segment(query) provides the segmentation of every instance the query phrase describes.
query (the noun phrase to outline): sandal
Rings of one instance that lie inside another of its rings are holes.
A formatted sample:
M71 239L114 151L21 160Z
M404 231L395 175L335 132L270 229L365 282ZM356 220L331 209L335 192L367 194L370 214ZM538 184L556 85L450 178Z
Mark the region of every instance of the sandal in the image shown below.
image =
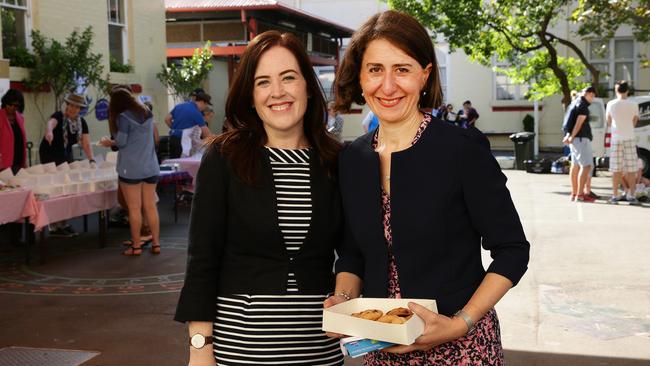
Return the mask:
M132 247L133 245L133 240L129 239L122 242L123 245L128 247ZM141 240L140 243L141 243L141 247L145 247L148 246L151 241L152 240Z
M151 248L151 253L154 254L160 254L161 252L161 248L160 244L153 244Z
M142 246L138 247L131 246L127 248L122 254L126 256L140 256L142 253Z

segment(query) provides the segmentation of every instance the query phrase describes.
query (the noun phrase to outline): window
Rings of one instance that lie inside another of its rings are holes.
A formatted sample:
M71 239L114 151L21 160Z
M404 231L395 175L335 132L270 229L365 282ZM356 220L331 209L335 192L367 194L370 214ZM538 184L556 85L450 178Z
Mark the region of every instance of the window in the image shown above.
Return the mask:
M599 78L599 84L602 89L613 90L614 83L618 80L628 80L633 85L636 75L636 70L638 67L638 61L635 50L635 41L632 39L612 39L608 41L598 40L593 40L589 42L589 60L600 73Z
M447 54L435 48L436 59L438 64L439 71L440 81L442 92L442 98L444 103L446 103L448 99L448 92L447 87L448 83L447 72ZM439 106L433 106L436 108Z
M327 100L334 100L334 90L333 85L335 74L335 70L334 66L315 66L314 69L315 70L320 82Z
M124 64L128 64L128 59L126 43L126 27L125 0L107 0L108 10L108 22L109 44L109 51L110 57L114 59L117 63Z
M526 96L529 89L529 84L517 84L512 81L510 77L502 73L494 71L495 90L494 94L497 100L526 100ZM509 63L495 62L495 66L502 69L510 67Z
M27 25L28 9L26 0L0 0L0 7L2 27L2 49L4 58L10 58L17 48L28 48L27 35Z

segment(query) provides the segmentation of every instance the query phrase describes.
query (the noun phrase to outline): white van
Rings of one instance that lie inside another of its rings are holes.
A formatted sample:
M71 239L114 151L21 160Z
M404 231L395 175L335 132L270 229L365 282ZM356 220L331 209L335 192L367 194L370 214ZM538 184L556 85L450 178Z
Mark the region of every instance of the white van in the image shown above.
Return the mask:
M592 147L595 159L598 167L608 167L609 163L609 148L611 136L610 132L607 126L605 112L605 104L602 98L595 98L589 106L590 114L590 124L593 136ZM650 179L650 95L648 96L635 96L627 98L639 105L639 121L636 126L635 130L635 134L637 141L637 149L639 157L643 162L643 175Z

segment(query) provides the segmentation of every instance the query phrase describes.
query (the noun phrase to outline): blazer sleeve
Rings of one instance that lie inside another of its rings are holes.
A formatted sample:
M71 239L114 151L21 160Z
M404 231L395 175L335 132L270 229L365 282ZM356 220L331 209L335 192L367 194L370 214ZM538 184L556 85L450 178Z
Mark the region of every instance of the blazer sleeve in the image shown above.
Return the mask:
M185 281L181 292L174 319L181 322L190 321L214 321L219 267L226 236L227 186L227 170L225 159L221 156L218 146L211 146L203 158L196 177L195 192L191 211L189 233L188 255Z
M362 278L364 273L364 259L360 248L352 233L349 221L345 216L345 195L350 194L344 185L350 178L350 167L348 155L350 152L350 146L345 146L339 154L339 182L343 208L344 208L343 233L342 240L336 249L337 255L337 259L335 265L335 271L337 274L341 272L348 272L353 273Z
M487 140L486 136L469 135L461 155L461 175L463 195L474 229L478 231L482 237L482 247L490 251L493 260L487 271L499 274L509 279L515 286L527 270L530 245L526 239L519 217L511 198L510 193L506 186L507 179L488 148L489 144L482 140Z
M343 240L336 250L338 258L335 264L335 271L337 274L341 272L349 272L354 274L363 279L364 271L364 259L361 251L351 232L348 224L344 221L344 227Z

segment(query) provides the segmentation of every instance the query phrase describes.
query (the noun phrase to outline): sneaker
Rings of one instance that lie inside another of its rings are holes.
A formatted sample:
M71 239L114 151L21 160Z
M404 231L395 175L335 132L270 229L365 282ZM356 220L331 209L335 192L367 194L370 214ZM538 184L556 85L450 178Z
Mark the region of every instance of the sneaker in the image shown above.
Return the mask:
M60 228L57 228L49 230L49 236L54 237L64 237L69 238L73 236L73 235L68 232L64 229Z
M572 202L576 200L577 196L578 195L570 195L570 201Z
M576 198L576 202L579 202L592 203L596 201L596 199L588 195L578 195Z
M630 205L639 205L641 204L639 200L632 196L628 196L626 197L627 203L628 201Z
M625 200L625 198L624 196L620 196L616 197L617 196L613 196L607 201L611 204L618 204L620 202Z
M67 226L64 228L60 230L64 231L66 233L71 237L77 236L79 235L71 226Z
M596 194L592 191L590 191L588 195L589 196L597 200L601 198L602 197Z

